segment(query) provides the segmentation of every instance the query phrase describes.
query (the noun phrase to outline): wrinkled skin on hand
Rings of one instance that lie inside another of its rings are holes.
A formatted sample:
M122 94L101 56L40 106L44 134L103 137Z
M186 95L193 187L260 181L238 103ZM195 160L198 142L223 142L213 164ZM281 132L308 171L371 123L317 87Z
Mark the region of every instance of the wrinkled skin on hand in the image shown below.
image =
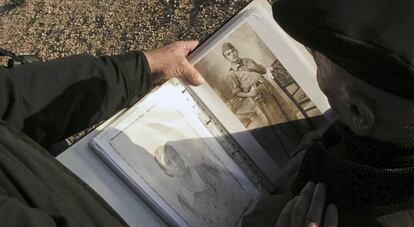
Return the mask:
M151 71L153 78L154 84L158 84L163 82L169 79L176 77L180 78L191 85L201 85L204 81L204 80L198 71L190 64L186 58L187 55L198 46L199 42L197 41L178 41L171 44L156 50L149 51L144 53L147 58Z

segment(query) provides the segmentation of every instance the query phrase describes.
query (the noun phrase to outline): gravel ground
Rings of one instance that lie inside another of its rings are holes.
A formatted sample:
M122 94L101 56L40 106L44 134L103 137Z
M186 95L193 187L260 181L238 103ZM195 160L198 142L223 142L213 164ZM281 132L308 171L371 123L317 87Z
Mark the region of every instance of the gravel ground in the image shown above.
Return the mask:
M114 0L27 0L24 4L6 12L0 13L0 47L11 50L17 53L35 54L46 60L75 54L86 53L97 55L117 54L131 50L141 49L146 50L162 46L175 40L192 39L204 40L252 0L211 0L207 1L199 0Z
M189 39L205 40L234 15L247 5L251 0L152 0L37 0L26 0L24 4L3 12L1 8L8 0L0 0L0 47L10 50L18 54L34 54L46 60L82 53L88 53L94 55L108 55L117 54L133 50L148 50L163 46L176 40ZM77 140L85 134L88 130L69 138L72 142Z

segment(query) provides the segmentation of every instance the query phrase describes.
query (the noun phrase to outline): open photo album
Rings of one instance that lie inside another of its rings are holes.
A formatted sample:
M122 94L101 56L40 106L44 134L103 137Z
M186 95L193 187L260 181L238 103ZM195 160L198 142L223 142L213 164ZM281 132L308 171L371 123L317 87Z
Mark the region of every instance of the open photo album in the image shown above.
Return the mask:
M100 132L90 144L99 157L142 199L171 226L239 226L242 218L253 209L261 195L274 192L294 162L300 159L302 151L297 148L303 136L317 129L327 121L323 114L330 106L316 83L316 66L308 50L284 33L273 19L270 4L264 0L255 0L194 51L188 58L205 79L206 83L198 87L191 87L176 79L164 83L123 113Z

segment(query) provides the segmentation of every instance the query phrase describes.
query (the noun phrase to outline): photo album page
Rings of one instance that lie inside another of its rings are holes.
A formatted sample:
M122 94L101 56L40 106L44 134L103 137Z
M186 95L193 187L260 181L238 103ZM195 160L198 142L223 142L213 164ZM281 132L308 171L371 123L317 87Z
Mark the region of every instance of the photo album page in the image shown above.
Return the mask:
M239 226L243 216L251 212L262 195L273 192L281 179L301 153L297 148L303 136L327 122L323 114L329 107L327 100L318 87L316 80L316 66L308 50L285 34L273 19L268 1L255 0L193 52L188 59L207 81L199 87L191 87L176 79L172 79L154 90L101 131L90 144L96 152L117 175L171 226Z
M330 107L326 97L319 88L316 79L316 65L309 51L290 37L277 25L272 16L271 12L266 11L266 8L258 7L258 9L248 12L230 26L222 28L223 32L212 37L193 53L189 56L189 60L203 76L207 83L198 87L190 87L191 92L213 113L215 117L232 136L263 173L271 183L277 185L277 181L289 170L291 162L299 156L297 148L303 136L328 123L322 113L326 112Z

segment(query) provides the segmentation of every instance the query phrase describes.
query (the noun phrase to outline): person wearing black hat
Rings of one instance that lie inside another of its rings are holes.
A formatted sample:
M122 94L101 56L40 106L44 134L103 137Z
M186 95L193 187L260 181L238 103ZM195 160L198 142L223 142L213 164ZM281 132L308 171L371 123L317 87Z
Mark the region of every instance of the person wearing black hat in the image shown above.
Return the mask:
M364 0L333 1L329 0L310 1L306 0L279 0L273 5L274 17L281 27L294 38L311 49L318 67L317 78L321 89L326 95L338 121L308 148L297 176L288 193L267 198L267 203L259 204L256 211L244 219L244 225L273 226L278 222L283 222L285 226L303 226L312 221L318 224L322 222L320 214L317 220L309 220L313 212L309 202L298 204L299 199L291 200L282 213L282 208L296 195L301 195L315 191L315 184L308 181L324 183L326 187L326 202L337 204L339 215L338 226L414 226L414 23L414 1ZM298 214L303 218L298 220Z

